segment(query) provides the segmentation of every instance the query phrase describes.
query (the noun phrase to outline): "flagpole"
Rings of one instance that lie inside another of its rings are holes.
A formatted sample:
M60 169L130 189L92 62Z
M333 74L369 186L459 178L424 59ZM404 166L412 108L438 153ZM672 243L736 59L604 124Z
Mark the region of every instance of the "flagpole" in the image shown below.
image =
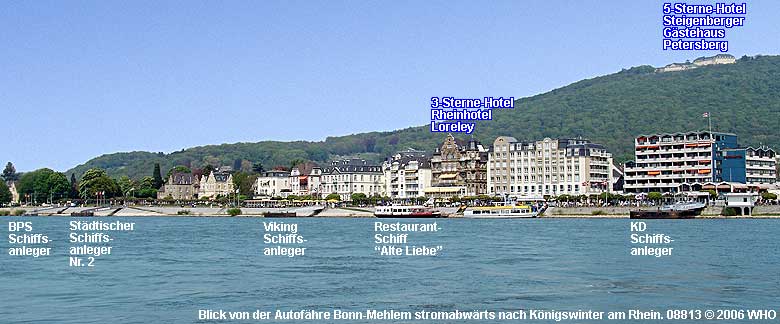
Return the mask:
M715 170L715 160L714 162L715 154L715 138L713 133L712 132L711 116L711 112L707 112L709 130L711 141L711 152L712 156L710 164L710 178L713 183L715 183L716 179ZM717 185L715 185L716 187L717 189Z

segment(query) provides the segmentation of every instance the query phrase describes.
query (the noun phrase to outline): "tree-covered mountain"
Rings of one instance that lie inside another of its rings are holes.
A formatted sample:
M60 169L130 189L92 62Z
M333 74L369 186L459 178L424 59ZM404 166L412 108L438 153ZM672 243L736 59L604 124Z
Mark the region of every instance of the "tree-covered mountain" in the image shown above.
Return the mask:
M780 148L780 56L742 57L736 64L709 66L684 71L659 73L649 66L636 67L612 74L585 80L542 94L517 100L514 109L495 111L493 120L478 123L474 136L489 146L498 135L513 136L520 140L534 140L546 137L566 137L581 136L606 145L619 162L632 159L633 138L639 134L707 129L707 121L701 114L710 111L714 130L737 133L742 145L766 144L776 149ZM443 141L443 134L430 132L428 125L387 132L373 132L334 137L318 142L283 142L271 141L201 146L167 154L143 152L119 153L100 156L68 171L79 176L92 167L104 168L112 176L127 175L134 178L151 175L154 163L160 163L164 171L176 165L185 165L194 168L218 164L245 168L260 163L267 169L276 166L289 166L292 161L308 160L322 162L345 156L359 156L370 160L379 161L399 150L410 148L431 151Z

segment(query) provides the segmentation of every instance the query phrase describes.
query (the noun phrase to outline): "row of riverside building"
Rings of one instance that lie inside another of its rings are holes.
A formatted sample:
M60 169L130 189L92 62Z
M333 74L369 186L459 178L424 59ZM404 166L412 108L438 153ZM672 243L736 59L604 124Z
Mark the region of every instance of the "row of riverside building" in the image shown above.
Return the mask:
M702 131L696 132L643 135L634 138L634 159L617 168L611 154L603 145L580 138L543 139L536 141L520 141L513 137L501 136L495 139L489 148L474 139L460 140L450 134L432 153L410 149L399 152L380 164L358 159L335 161L323 167L311 162L302 163L288 171L272 170L260 175L254 185L255 199L295 196L308 196L321 199L337 193L342 201L349 201L356 192L371 196L389 197L396 201L407 201L424 198L442 201L450 198L488 195L530 200L539 200L562 195L597 195L605 192L620 193L674 192L729 189L775 185L777 158L775 151L767 147L739 147L736 134ZM179 199L226 196L235 192L229 173L215 172L199 179L174 172L158 196Z
M498 137L491 148L487 148L475 139L463 141L449 134L431 156L425 152L411 149L399 152L380 164L372 164L362 159L352 159L332 162L329 166L321 167L309 163L300 165L289 171L269 171L258 177L255 187L256 198L286 197L290 195L310 195L321 198L333 193L338 194L341 200L350 200L353 193L362 193L368 196L386 196L396 200L410 200L422 198L442 200L457 197L488 195L517 197L523 199L537 199L564 194L577 195L597 194L610 191L621 173L613 164L611 155L603 146L584 139L546 139L533 142L523 142L511 137Z

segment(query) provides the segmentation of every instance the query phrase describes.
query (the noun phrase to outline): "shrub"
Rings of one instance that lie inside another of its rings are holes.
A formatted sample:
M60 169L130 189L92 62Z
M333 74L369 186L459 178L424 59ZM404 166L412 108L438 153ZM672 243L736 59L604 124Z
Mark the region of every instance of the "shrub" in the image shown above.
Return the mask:
M231 208L227 210L227 212L230 216L234 216L241 215L242 213L241 209L239 208Z
M191 213L191 211L189 210L179 210L178 212L177 210L177 215L190 215Z
M660 192L649 192L647 195L647 199L653 201L658 201L662 200L663 196Z
M591 215L604 215L607 213L602 210L595 210L591 212Z
M768 192L765 192L761 194L762 199L767 200L777 200L778 196L776 194Z
M0 216L9 216L10 214L10 210L8 210L2 209L4 210L0 210Z
M721 215L724 216L737 216L737 210L731 207L724 207L721 212Z
M21 209L16 209L18 210L14 210L13 215L16 216L21 216L25 214L26 212L25 210Z

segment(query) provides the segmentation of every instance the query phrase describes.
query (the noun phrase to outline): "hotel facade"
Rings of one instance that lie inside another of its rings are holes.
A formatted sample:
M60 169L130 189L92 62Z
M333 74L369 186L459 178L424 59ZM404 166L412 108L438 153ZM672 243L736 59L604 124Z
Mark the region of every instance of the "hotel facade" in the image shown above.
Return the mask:
M350 201L353 193L362 193L369 197L375 195L384 196L385 192L385 187L384 174L380 165L369 164L367 161L358 159L348 159L350 160L336 161L332 162L329 166L323 168L321 178L322 191L321 192L323 196L333 193L338 194L342 201Z
M554 139L546 138L539 141L523 142L507 136L497 137L488 155L487 184L489 194L524 199L542 199L546 196L596 194L609 191L613 181L613 163L612 156L604 146L582 139Z
M430 187L424 190L426 196L437 198L448 198L456 196L474 196L487 194L487 156L488 150L479 142L472 138L468 141L457 140L449 133L441 146L437 148L431 159L432 178Z
M260 176L257 179L255 183L255 196L266 198L281 197L286 198L292 191L290 184L290 172L281 170L274 170L265 172Z
M201 179L198 193L198 197L202 198L207 197L213 199L222 196L228 196L235 193L235 192L232 174L221 172L216 172L212 171L207 175L203 175Z
M322 192L322 182L321 184L322 168L311 162L305 162L307 163L302 163L292 168L290 174L289 178L290 194L301 196L310 195L319 197Z
M190 172L185 173L183 172L172 172L169 177L168 181L157 191L157 198L160 199L171 198L177 200L192 200L198 198L199 188L199 181L197 177Z
M752 147L723 150L722 157L723 155L720 175L721 181L730 182L736 182L748 184L773 184L777 182L776 158L777 156L774 150L766 146L762 146L757 148Z
M739 148L736 134L718 132L698 131L683 133L668 133L638 136L634 141L635 161L626 164L624 191L632 193L698 191L707 183L718 182L728 182L748 184L773 184L776 178L774 157L775 151L765 147L757 148Z
M388 160L383 163L383 167L386 192L387 196L394 200L401 200L414 199L425 195L425 190L431 186L432 171L431 166L431 158L420 151L409 150L398 153Z

